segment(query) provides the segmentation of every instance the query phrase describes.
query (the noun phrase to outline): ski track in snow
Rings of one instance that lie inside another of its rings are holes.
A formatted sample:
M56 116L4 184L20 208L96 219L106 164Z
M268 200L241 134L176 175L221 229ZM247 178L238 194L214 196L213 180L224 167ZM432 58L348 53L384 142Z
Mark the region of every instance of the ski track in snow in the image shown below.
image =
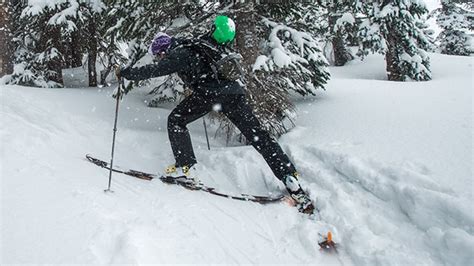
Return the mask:
M340 151L353 145L340 142L337 150L330 145L299 142L303 127L297 128L282 139L281 144L295 163L302 177L302 182L319 209L321 219L311 220L283 203L265 205L231 200L162 183L157 180L149 182L117 174L113 176L112 193L103 193L109 173L86 161L84 155L89 152L103 159L109 158L112 131L113 105L109 90L42 90L11 86L1 87L2 95L1 117L2 223L2 263L79 263L102 264L189 263L351 265L474 265L474 218L470 199L461 198L451 189L442 186L433 180L430 169L422 165L402 162L389 165L374 158L350 155ZM165 130L167 110L146 110L137 98L129 97L122 102L117 139L116 165L156 173L170 162L171 154ZM258 153L250 147L213 147L211 151L195 149L200 162L198 173L203 182L224 192L257 194L282 193L284 187L274 177ZM317 243L328 230L333 232L335 241L341 243L338 255L321 253ZM199 125L192 125L194 147L206 147Z
M357 265L387 264L387 257L394 256L400 258L393 264L437 264L454 256L458 259L455 264L460 265L470 265L474 259L472 252L474 245L473 233L474 217L469 202L464 202L453 193L442 188L422 174L402 168L393 168L374 161L364 161L358 158L313 147L308 147L303 149L291 148L291 155L298 163L305 182L321 208L322 217L337 228L336 239L345 244L344 248ZM430 247L425 253L410 254L410 250L416 250L420 245ZM319 169L315 173L312 169Z

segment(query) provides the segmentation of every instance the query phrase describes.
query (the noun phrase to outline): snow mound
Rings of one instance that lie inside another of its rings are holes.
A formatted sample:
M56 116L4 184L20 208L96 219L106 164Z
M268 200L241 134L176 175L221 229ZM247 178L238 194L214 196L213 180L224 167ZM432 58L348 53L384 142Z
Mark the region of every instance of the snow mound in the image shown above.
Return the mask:
M440 261L449 261L455 265L468 265L474 261L474 256L471 252L474 248L474 217L470 202L459 197L452 191L441 187L428 176L419 172L411 166L398 165L394 166L372 160L368 161L349 155L333 152L315 147L309 147L301 149L291 148L292 157L299 162L299 168L312 195L316 200L321 209L321 214L325 221L339 228L339 236L346 245L345 250L358 265L371 265L389 261L389 257L398 257L396 264L404 265L413 264L436 264ZM418 249L416 253L411 252Z

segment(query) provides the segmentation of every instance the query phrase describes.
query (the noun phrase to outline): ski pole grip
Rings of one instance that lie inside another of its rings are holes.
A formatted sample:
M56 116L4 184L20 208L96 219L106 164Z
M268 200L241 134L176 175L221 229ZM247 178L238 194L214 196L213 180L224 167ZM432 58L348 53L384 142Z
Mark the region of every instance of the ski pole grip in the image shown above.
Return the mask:
M121 67L117 64L115 64L114 67L114 71L117 78L117 80L119 80L120 82L121 77L120 73L121 71Z

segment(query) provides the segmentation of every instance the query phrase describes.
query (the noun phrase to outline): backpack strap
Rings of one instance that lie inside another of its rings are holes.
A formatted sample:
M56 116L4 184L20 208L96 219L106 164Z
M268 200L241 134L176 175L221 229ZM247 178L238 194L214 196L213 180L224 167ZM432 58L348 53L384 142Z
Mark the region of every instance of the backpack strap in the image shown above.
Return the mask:
M234 61L234 64L237 68L240 74L240 80L245 83L246 82L245 77L245 73L243 68L242 67L241 63L240 63L243 58L241 54L233 52L229 54L227 54L227 55L216 62L217 68L219 68L223 65L229 61Z

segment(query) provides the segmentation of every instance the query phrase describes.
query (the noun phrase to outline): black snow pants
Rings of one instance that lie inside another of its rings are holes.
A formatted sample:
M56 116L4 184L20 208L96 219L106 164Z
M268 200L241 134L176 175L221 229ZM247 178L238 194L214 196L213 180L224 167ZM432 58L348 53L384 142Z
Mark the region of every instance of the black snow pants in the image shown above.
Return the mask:
M197 162L193 149L190 136L186 125L205 115L213 110L214 106L219 105L220 109L226 116L241 132L251 144L263 157L277 178L283 181L284 176L295 175L296 169L292 163L276 141L261 125L246 100L245 95L237 94L230 94L212 97L204 97L194 93L179 104L171 113L168 118L168 135L176 162L175 165L178 167L186 165L191 166Z

